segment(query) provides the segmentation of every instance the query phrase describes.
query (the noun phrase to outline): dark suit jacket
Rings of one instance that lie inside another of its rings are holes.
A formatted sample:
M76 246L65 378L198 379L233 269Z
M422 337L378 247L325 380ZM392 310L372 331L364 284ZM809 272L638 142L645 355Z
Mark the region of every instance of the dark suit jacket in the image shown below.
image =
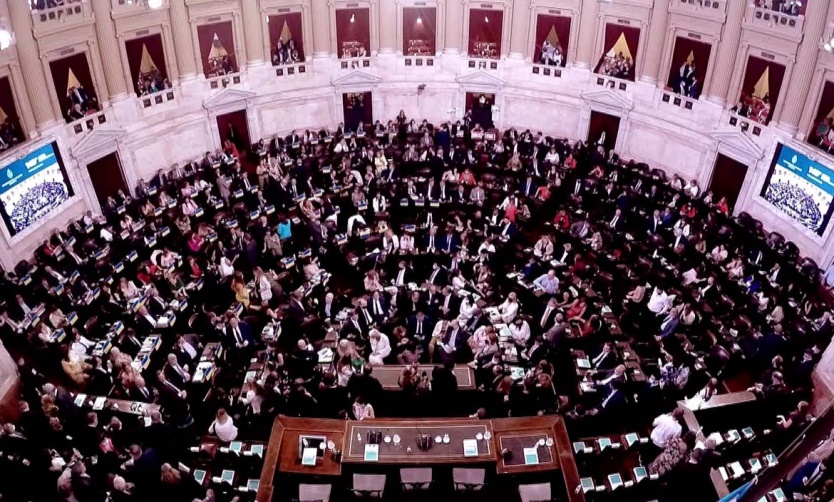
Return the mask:
M608 396L608 395L601 401L599 409L601 414L610 415L614 415L622 412L627 405L627 400L624 391L621 389L613 392L616 392L606 403L605 400Z
M248 341L250 346L254 344L255 340L253 335L251 329L248 324L244 322L240 322L238 326L241 336L244 341ZM233 347L237 342L235 336L231 327L227 326L225 330L226 337L229 342Z
M434 328L434 322L429 316L425 316L422 325L422 337L430 337ZM408 320L406 327L408 336L412 337L416 336L417 326L418 324L416 316L411 316Z
M438 286L445 286L448 282L447 273L442 267L436 270L432 269L426 278L427 282L432 283ZM432 280L432 276L434 276L434 280Z

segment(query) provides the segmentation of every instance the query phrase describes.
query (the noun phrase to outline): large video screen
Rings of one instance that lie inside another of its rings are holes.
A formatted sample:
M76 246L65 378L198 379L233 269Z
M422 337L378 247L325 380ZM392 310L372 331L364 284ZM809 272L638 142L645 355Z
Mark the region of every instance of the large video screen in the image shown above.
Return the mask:
M814 161L786 145L780 144L777 148L768 177L761 194L766 200L806 227L821 235L830 219L834 194L834 171Z
M9 164L0 169L0 202L2 202L2 216L11 234L17 234L69 199L73 194L57 145L53 142L34 151L23 158Z

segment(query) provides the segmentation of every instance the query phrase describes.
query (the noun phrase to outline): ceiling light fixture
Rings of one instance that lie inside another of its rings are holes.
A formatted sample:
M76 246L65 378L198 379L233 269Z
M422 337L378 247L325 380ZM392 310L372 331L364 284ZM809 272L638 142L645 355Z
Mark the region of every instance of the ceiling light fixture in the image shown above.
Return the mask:
M418 24L422 24L422 20L421 16L418 15L418 17L416 21Z
M487 23L489 23L489 19L486 15L484 18L484 22Z
M164 0L148 0L148 6L153 9L157 9L161 7L162 7L163 1Z
M355 14L352 14L350 19L350 23L355 23Z

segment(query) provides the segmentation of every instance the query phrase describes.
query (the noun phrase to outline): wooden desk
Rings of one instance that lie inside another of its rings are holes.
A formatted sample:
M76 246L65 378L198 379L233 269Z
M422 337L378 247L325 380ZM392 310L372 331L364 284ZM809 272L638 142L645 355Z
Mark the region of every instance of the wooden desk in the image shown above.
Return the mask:
M372 375L380 381L384 390L400 390L398 382L403 369L407 366L401 365L374 366ZM468 365L456 365L453 372L457 379L459 390L472 390L476 389L474 372ZM436 365L418 365L418 374L426 373L431 379L431 374Z
M256 498L256 502L272 502L275 476L277 472L326 476L337 476L341 474L341 464L337 463L330 452L326 452L323 458L319 459L316 466L302 466L298 453L299 436L303 434L323 436L337 444L337 448L341 448L344 442L344 435L345 423L340 420L296 418L279 417L275 420L264 460L264 466L261 474L258 492Z
M715 395L708 401L702 403L696 411L715 409L740 403L755 401L756 397L753 393L746 391L732 393ZM678 406L684 410L683 420L687 427L691 431L697 431L697 439L701 441L705 441L705 435L700 431L701 427L693 411L686 407L685 401L679 401ZM716 492L719 497L723 497L730 493L726 483L717 469L711 469L710 473L710 477L715 488Z
M560 469L558 448L556 442L556 430L557 424L563 426L561 419L557 420L551 416L546 417L511 418L493 421L494 435L498 452L498 459L496 473L501 474L512 474L522 472L540 472ZM534 465L525 465L524 449L531 447L537 447L539 463ZM539 440L544 439L546 444L548 437L554 442L551 447L538 445ZM508 458L504 458L500 453L506 448L512 455Z
M496 455L492 439L478 439L478 456L464 456L463 439L476 439L476 434L492 436L492 421L479 421L472 419L449 419L444 420L407 421L401 420L369 420L358 422L347 422L347 439L343 453L342 463L364 463L364 451L367 441L366 436L368 432L379 431L385 436L399 435L401 440L400 444L380 442L379 447L379 464L433 464L495 461ZM420 434L426 434L433 438L447 434L451 437L449 443L435 441L432 447L424 452L417 447L417 439Z
M580 502L584 500L581 494L575 494L574 490L579 483L579 474L572 452L572 446L563 419L559 416L550 416L486 420L464 419L386 419L362 421L350 421L280 417L275 420L266 454L257 497L257 502L272 502L277 473L322 476L339 476L342 472L340 463L336 463L330 451L313 467L301 466L298 456L298 443L300 434L322 436L336 443L336 448L342 450L342 463L359 464L364 462L364 448L366 433L371 430L379 430L384 436L398 434L402 437L399 448L383 442L380 446L379 464L402 465L496 463L497 474L522 474L561 469L570 502ZM539 465L523 465L523 449L548 436L554 439L553 447L539 447ZM435 435L449 433L449 444L434 445L427 453L416 448L416 438L419 433ZM492 434L492 439L478 441L478 457L464 457L462 439L475 439L475 434L488 431ZM499 444L513 452L512 458L505 461L501 456ZM406 452L409 445L412 451Z

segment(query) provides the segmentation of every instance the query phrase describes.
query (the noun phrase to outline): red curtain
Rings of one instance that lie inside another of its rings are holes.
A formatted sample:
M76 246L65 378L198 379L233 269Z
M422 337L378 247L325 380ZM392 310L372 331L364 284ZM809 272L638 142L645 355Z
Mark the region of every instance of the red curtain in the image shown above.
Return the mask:
M20 125L20 120L17 111L10 79L7 76L0 78L0 110L3 110L0 114L0 130L4 124L2 118L5 113L7 124L12 127L16 137L22 142L25 138L25 133Z
M769 121L771 116L776 107L785 72L785 66L781 64L750 56L747 63L741 92L742 96L753 95L754 88L766 70L769 72L768 79L768 94L770 106L770 112L765 123L766 125Z
M168 78L167 73L167 69L162 37L160 34L155 34L144 37L128 40L124 42L133 84L138 93L140 91L136 85L139 77L142 60L143 48L147 48L148 53L155 67L161 74L163 78Z
M500 58L501 52L502 31L503 21L503 11L497 10L475 9L470 9L469 26L469 40L468 55L476 57L487 57L495 59Z
M718 154L709 188L714 194L714 200L716 201L723 197L727 199L728 207L733 208L737 202L740 191L747 173L748 167L744 164L722 154Z
M91 98L97 96L86 53L80 53L50 62L50 68L57 98L64 113L68 111L69 107L68 100L68 88L70 69L78 82Z
M209 55L211 54L213 41L216 34L223 47L226 51L233 68L236 72L238 67L236 59L233 26L232 21L226 21L217 23L197 26L200 53L204 71L204 75L208 76L211 72L211 67L209 63Z
M607 149L611 149L615 147L617 139L620 123L620 118L615 116L595 111L592 111L591 113L587 143L595 145L604 131L606 137L603 146Z
M811 130L808 136L808 142L818 146L822 138L818 137L817 130L817 126L827 117L834 112L834 82L830 81L824 82L824 84L822 93L814 121L811 127ZM2 92L2 87L0 87L0 92Z
M427 8L403 8L403 55L434 55L436 51L436 7Z
M360 46L364 47L367 56L370 56L370 13L368 8L357 8L353 9L336 9L337 49L339 53L339 58L352 57L357 57L357 51ZM383 20L383 22L391 22L391 20Z
M284 25L286 23L290 38L292 39L299 56L299 61L304 61L303 33L302 14L298 12L281 14L269 16L268 23L271 51L274 51L277 44L281 37Z
M217 122L220 139L222 145L228 140L234 143L241 155L244 156L244 151L249 149L251 145L248 128L247 115L246 109L237 111L217 116Z
M343 103L344 123L346 128L352 131L356 131L356 128L360 120L365 127L373 123L372 92L366 92L362 93L343 93Z
M535 41L535 47L534 62L541 62L541 48L544 42L550 35L552 29L558 38L558 43L561 48L562 56L562 66L566 65L569 44L571 25L571 17L546 15L540 14L537 18Z
M98 199L101 204L105 203L108 196L115 196L119 190L128 191L126 185L123 175L119 159L118 154L114 152L92 162L87 165L87 169L96 194Z
M707 73L708 66L711 50L711 44L700 42L683 37L676 37L667 84L670 89L676 89L680 76L680 69L687 61L690 54L692 54L696 77L701 84L700 87L702 90L704 80Z

